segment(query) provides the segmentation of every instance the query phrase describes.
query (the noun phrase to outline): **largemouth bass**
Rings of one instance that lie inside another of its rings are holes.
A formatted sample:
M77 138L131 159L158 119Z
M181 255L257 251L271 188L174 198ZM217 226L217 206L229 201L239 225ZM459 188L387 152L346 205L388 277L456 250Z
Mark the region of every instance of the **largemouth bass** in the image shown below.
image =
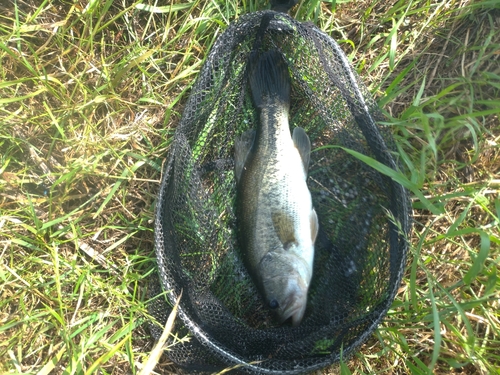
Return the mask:
M314 254L314 244L318 231L318 219L312 204L311 195L306 183L311 147L309 138L302 128L296 126L291 137L288 119L290 103L290 78L287 65L278 51L272 50L249 60L249 79L253 100L260 118L257 127L244 133L235 143L235 172L237 184L237 216L239 232L239 240L247 267L266 300L269 307L275 311L282 322L291 318L293 326L300 323L306 310L308 288L311 280Z

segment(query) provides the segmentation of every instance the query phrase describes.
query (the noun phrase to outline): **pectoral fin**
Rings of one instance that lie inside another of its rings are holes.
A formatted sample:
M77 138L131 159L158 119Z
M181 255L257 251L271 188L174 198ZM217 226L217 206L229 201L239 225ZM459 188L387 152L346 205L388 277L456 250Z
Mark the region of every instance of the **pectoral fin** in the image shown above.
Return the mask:
M294 128L292 138L295 146L299 152L303 163L305 175L307 176L308 166L309 168L310 157L311 145L310 140L308 136L305 132L303 128L299 127Z
M317 215L314 209L314 207L311 212L310 218L311 232L311 238L313 243L314 243L318 233L319 229L319 223Z
M246 131L240 136L236 138L235 143L235 172L236 182L238 183L239 181L248 156L250 150L252 146L255 136L255 129L250 129Z
M284 213L280 212L274 212L272 215L272 219L275 230L279 239L282 243L285 250L287 250L290 246L292 244L296 241L294 230L294 224L292 218Z

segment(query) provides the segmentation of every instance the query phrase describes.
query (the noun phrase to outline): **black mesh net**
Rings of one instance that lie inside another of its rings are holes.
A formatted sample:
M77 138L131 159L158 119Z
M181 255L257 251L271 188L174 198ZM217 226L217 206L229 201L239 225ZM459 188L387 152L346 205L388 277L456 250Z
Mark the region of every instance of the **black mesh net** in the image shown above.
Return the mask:
M168 299L156 298L149 309L161 324L165 322L171 305L182 291L176 332L180 338L187 333L190 339L172 346L168 352L170 358L190 373L214 371L241 364L235 372L267 374L295 374L306 373L338 361L341 353L348 356L370 335L390 307L401 280L407 249L405 237L410 228L409 200L404 188L339 147L348 148L369 156L396 170L393 142L387 130L374 124L381 116L376 104L351 68L345 56L335 41L311 24L299 23L283 13L265 11L248 14L229 26L214 45L193 88L171 146L164 170L156 211L155 238L160 284L151 290L153 295L165 290ZM303 127L311 139L312 147L308 184L319 219L320 229L315 246L315 258L307 308L303 321L297 326L277 323L267 308L241 260L236 235L234 157L234 141L246 130L255 127L258 119L248 87L247 64L250 53L256 49L263 51L275 49L282 53L289 67L292 81L290 125ZM152 326L153 337L158 337L162 327Z

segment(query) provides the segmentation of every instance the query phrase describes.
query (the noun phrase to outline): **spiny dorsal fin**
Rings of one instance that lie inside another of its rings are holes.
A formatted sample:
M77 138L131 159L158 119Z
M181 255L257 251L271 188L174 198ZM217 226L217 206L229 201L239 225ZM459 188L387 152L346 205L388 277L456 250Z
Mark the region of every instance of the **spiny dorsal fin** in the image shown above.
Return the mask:
M304 168L305 175L307 176L308 169L310 160L310 156L311 144L308 136L305 132L301 127L294 128L292 138L295 146L298 150L302 160Z

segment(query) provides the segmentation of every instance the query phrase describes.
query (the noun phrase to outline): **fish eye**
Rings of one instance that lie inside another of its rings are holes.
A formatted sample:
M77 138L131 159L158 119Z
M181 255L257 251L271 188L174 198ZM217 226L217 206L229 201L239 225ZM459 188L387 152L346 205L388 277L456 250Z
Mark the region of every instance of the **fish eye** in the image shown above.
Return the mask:
M275 309L279 307L279 304L277 300L276 299L272 299L269 303L269 307L272 309Z

